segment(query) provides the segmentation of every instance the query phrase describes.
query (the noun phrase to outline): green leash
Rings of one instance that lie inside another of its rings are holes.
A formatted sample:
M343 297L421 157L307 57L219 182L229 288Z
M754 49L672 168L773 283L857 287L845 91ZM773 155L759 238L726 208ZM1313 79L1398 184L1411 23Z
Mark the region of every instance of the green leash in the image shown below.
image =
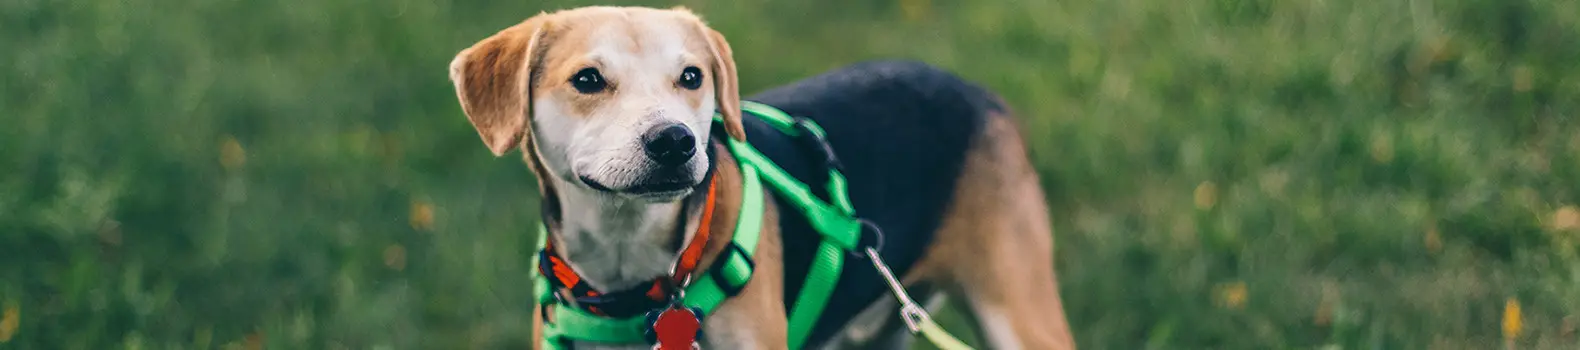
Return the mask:
M845 178L836 166L831 166L825 186L833 204L827 203L816 197L810 189L745 142L727 138L727 147L739 161L742 178L743 195L739 218L729 247L716 265L685 289L681 303L702 310L703 315L711 314L724 300L745 287L755 269L752 260L760 236L764 201L762 188L764 180L807 218L811 225L822 237L806 281L789 314L788 346L792 349L802 348L831 296L843 266L846 252L863 252L883 276L900 302L902 319L913 334L919 333L943 350L967 350L972 349L943 330L912 300L872 248L860 246L863 228L877 228L857 218L848 197ZM545 276L537 274L534 279L538 303L552 309L553 321L544 320L544 349L560 349L570 340L606 343L645 343L646 319L638 317L618 319L592 315L559 302L554 297ZM809 119L796 119L775 108L750 101L742 101L742 110L760 117L776 129L793 137L815 137L821 142L824 131ZM545 247L547 232L540 225L538 249ZM534 253L533 264L538 264Z

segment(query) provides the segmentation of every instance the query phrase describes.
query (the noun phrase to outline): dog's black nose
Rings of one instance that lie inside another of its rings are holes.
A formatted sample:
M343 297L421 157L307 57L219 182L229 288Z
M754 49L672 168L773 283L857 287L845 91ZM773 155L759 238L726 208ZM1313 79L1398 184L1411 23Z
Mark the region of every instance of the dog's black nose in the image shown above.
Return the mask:
M688 128L681 124L666 124L653 128L644 134L643 138L646 154L661 166L674 166L682 164L695 154L695 138Z

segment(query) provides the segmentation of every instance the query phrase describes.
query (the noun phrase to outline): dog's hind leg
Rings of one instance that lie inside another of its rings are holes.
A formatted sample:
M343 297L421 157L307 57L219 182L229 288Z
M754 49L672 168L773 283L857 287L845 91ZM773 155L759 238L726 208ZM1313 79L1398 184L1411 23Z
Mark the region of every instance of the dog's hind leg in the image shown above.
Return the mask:
M991 349L1027 349L1048 350L1076 348L1063 309L1054 269L1052 228L1043 192L1012 118L1002 115L988 117L983 132L975 139L967 156L951 206L946 213L936 240L911 278L942 282L963 299L978 327L978 333Z

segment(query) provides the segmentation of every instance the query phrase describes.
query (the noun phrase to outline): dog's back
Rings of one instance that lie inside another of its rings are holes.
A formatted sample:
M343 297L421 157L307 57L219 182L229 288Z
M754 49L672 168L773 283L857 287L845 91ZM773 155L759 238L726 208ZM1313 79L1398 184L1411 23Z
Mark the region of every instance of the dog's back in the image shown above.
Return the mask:
M898 275L906 275L932 246L958 189L972 144L979 138L991 137L983 132L990 119L1009 115L996 96L949 73L923 63L908 61L876 61L855 64L757 94L746 99L776 107L793 116L810 118L826 130L828 140L843 165L851 199L858 216L876 222L886 234L881 254ZM818 344L828 339L857 313L888 292L881 278L865 261L848 259L835 292L808 344ZM820 175L825 172L812 151L753 117L744 119L749 142L793 175L820 190ZM799 214L781 215L783 238L787 307L795 302L820 237ZM788 203L780 202L780 208L789 208Z

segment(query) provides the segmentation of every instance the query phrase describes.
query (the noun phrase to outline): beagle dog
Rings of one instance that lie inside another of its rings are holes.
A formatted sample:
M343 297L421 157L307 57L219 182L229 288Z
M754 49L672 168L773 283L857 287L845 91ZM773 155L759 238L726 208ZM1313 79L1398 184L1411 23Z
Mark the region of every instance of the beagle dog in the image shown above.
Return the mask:
M667 274L679 248L701 224L716 229L704 245L700 266L706 266L725 249L740 207L742 175L722 138L745 140L789 173L805 182L827 172L801 144L752 115L742 116L736 66L725 38L684 7L665 9L596 6L538 14L461 50L448 67L462 110L495 157L518 148L538 181L549 241L585 284L600 291L631 289ZM1051 224L1043 193L1010 109L994 94L940 69L910 61L861 62L747 98L822 125L827 141L844 166L850 198L858 214L884 228L880 253L913 296L933 308L945 295L961 299L986 346L997 349L1074 349L1055 276ZM787 313L807 275L820 236L771 189L764 187L763 223L750 282L705 318L700 346L710 349L786 349ZM805 345L818 348L905 348L913 337L896 315L896 304L884 281L866 262L846 262L832 296ZM647 344L577 343L575 349L647 349ZM704 185L712 177L718 200L701 201ZM714 205L707 223L693 209L710 202ZM540 304L533 323L540 337L544 315ZM722 115L724 128L711 128L715 115Z

